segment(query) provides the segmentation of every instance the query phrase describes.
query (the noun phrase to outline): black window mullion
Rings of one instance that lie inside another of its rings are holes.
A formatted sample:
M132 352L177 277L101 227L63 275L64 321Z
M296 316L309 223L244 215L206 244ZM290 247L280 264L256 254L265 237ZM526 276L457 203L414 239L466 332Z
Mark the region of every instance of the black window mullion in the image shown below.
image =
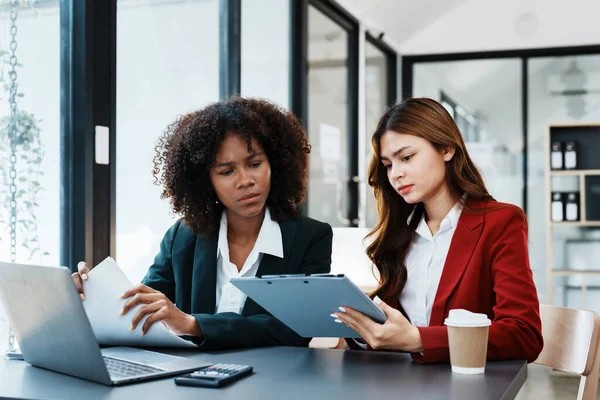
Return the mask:
M290 36L291 44L291 54L290 59L291 63L290 74L291 83L290 104L290 109L299 119L307 130L308 80L308 0L291 0L290 10L291 28Z
M307 131L308 129L307 121L308 109L308 0L290 0L290 40L291 44L290 49L290 111L294 113ZM301 206L301 214L308 214L308 199Z
M335 2L331 0L309 0L309 3L322 13L324 14L334 22L341 27L347 31L358 29L358 23L356 19L346 10Z
M220 0L220 26L219 30L220 34L219 52L220 80L220 98L224 99L241 94L241 0Z
M394 105L397 101L398 97L398 81L397 77L398 71L397 63L398 57L396 53L387 54L387 105L390 106Z
M61 199L60 262L75 271L78 261L86 261L94 265L109 255L115 256L115 206L116 70L116 0L97 2L90 0L60 0L61 69ZM95 126L108 127L109 165L96 164L95 159Z
M401 96L403 100L403 98L412 97L413 87L414 62L406 57L402 57L402 76L401 74L402 90Z
M348 217L351 226L358 227L359 219L359 167L358 163L359 139L358 119L359 109L359 90L358 86L359 76L359 33L358 24L355 24L353 29L349 30L348 51L348 131L349 138L348 147L349 172L348 187L349 198Z

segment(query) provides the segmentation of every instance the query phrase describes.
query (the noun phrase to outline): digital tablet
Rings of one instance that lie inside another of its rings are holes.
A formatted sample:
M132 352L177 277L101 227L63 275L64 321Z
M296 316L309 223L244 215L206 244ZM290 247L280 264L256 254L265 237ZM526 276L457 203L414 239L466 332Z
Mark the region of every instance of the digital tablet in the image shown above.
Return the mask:
M336 275L318 274L316 275L277 275L247 278L233 278L229 281L267 311L301 336L306 337L329 337L360 338L359 334L352 329L341 323L336 323L330 315L334 312L338 312L340 306L350 307L363 313L378 323L383 323L387 318L385 314L375 303L344 275Z

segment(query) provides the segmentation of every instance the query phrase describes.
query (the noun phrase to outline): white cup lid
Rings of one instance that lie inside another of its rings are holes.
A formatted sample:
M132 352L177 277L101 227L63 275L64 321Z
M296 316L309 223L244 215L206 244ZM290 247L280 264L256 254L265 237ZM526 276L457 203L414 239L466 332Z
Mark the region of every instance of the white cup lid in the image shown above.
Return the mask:
M445 325L449 326L460 327L483 327L491 325L491 321L486 314L478 313L473 313L467 310L461 309L454 309L449 311L448 318L445 319Z

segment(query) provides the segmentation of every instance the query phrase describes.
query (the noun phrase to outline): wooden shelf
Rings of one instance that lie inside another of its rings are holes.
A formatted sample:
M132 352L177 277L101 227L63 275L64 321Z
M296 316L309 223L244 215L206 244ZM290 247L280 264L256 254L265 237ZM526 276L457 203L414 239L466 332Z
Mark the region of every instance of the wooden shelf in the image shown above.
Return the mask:
M551 226L561 226L580 227L600 227L600 221L570 221L554 222L555 221L551 222Z
M555 123L549 124L545 137L545 158L544 169L547 224L545 233L546 239L546 258L545 265L547 277L546 284L546 300L549 304L553 304L554 286L554 277L563 276L578 276L583 277L600 276L600 269L580 270L565 268L569 266L554 261L553 249L555 238L553 231L561 227L600 228L600 220L588 220L588 207L586 196L587 192L586 186L597 180L600 175L600 163L597 158L597 153L600 149L600 121L594 122L570 122ZM579 201L578 208L580 221L565 221L555 222L551 220L553 183L559 177L568 177L571 181L577 179L579 188ZM577 142L577 161L579 169L565 170L551 170L551 144L555 141L565 142L572 141ZM583 290L582 294L583 304L585 304L587 291ZM552 268L558 266L562 268Z
M600 270L585 270L565 269L552 269L551 272L554 275L562 276L573 275L600 275Z
M600 127L600 121L596 122L592 121L554 121L548 125L551 128L560 128L583 127L591 127L593 128Z
M551 176L581 176L596 175L600 175L600 169L592 169L588 170L551 170L550 173Z

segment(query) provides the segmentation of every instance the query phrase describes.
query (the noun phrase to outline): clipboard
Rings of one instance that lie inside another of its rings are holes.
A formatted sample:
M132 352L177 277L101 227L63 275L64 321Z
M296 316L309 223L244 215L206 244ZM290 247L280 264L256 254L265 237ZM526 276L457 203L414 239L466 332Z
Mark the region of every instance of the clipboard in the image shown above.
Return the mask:
M336 323L330 315L334 312L338 312L340 306L347 306L363 313L378 323L384 323L387 318L383 311L345 275L314 274L316 275L271 275L259 277L243 278L232 278L230 282L263 308L301 336L306 338L321 337L360 338L359 334L344 324Z

